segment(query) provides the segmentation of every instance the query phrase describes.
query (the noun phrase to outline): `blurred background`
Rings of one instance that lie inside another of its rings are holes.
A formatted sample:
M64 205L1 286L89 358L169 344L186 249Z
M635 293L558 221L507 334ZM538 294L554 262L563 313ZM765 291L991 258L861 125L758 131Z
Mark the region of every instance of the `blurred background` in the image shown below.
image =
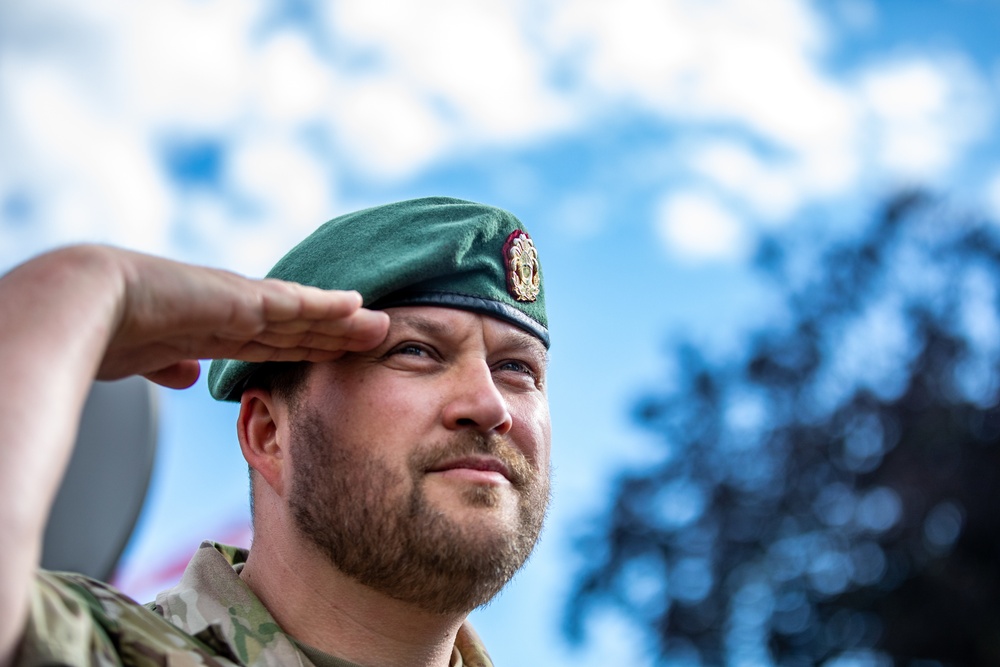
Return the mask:
M501 597L473 618L498 665L878 665L995 664L1000 660L1000 535L998 522L998 307L1000 180L997 104L1000 99L1000 4L986 0L843 0L397 1L227 0L6 0L0 4L0 269L64 242L101 241L257 276L323 220L357 208L415 196L446 194L509 208L532 230L545 274L553 340L550 391L554 428L555 497L545 535L533 559ZM142 601L176 580L200 539L249 543L246 472L235 440L235 407L212 402L202 382L187 392L159 392L159 447L149 495L114 581Z

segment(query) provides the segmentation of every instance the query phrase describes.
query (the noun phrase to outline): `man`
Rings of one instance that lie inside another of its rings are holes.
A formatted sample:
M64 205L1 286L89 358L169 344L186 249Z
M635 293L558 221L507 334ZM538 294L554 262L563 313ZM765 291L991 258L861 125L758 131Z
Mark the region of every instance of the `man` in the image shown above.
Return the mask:
M105 247L74 247L37 257L0 279L0 366L5 370L0 469L0 665L294 665L431 666L492 664L464 618L495 595L527 558L540 530L548 498L549 432L546 381L548 336L537 251L518 220L505 211L454 199L432 198L377 207L332 220L285 256L268 275L278 280L252 281L230 274ZM184 388L198 379L198 358L215 358L208 379L214 397L241 402L236 434L251 471L255 536L250 552L204 543L177 586L142 608L102 585L74 575L33 574L38 564L44 520L65 466L90 381L139 374L168 387Z

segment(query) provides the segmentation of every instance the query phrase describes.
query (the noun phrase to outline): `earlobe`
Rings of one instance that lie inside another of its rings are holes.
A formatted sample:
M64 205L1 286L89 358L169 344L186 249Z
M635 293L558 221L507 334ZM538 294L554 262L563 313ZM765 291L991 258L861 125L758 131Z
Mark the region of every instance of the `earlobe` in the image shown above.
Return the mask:
M243 392L237 427L239 441L244 457L248 463L278 496L284 496L285 454L285 439L282 427L284 423L283 412L270 393L259 389L251 389Z

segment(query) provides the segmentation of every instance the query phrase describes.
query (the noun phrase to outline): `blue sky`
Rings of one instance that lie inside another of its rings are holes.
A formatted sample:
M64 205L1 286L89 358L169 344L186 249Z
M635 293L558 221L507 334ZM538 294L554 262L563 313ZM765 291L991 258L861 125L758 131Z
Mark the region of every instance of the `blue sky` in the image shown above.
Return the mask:
M629 405L638 392L668 376L667 344L682 334L723 347L738 346L741 331L768 316L773 298L747 268L761 233L835 235L861 222L893 188L928 183L966 205L1000 218L1000 155L997 142L1000 54L995 46L1000 4L984 1L637 0L346 2L215 0L91 0L11 0L0 9L0 268L61 243L98 240L258 276L313 227L331 216L371 204L429 194L447 194L504 206L522 218L536 239L546 279L553 338L551 381L556 496L548 529L536 556L503 597L475 618L499 664L651 664L645 645L614 617L602 618L591 645L569 654L558 635L560 605L580 555L572 552L571 537L603 505L614 470L655 457L655 444L629 424ZM246 476L234 437L232 407L213 403L201 385L185 392L160 394L162 444L151 496L122 573L122 583L143 596L149 575L185 556L201 538L245 534Z

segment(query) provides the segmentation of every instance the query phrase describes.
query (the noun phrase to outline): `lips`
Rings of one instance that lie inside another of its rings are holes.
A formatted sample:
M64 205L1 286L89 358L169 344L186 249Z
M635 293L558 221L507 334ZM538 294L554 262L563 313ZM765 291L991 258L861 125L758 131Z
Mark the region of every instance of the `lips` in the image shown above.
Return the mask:
M513 481L511 472L508 466L503 462L496 458L488 456L462 456L464 457L449 459L429 467L428 472L434 473L455 470L468 470L497 473L501 475L509 481Z

